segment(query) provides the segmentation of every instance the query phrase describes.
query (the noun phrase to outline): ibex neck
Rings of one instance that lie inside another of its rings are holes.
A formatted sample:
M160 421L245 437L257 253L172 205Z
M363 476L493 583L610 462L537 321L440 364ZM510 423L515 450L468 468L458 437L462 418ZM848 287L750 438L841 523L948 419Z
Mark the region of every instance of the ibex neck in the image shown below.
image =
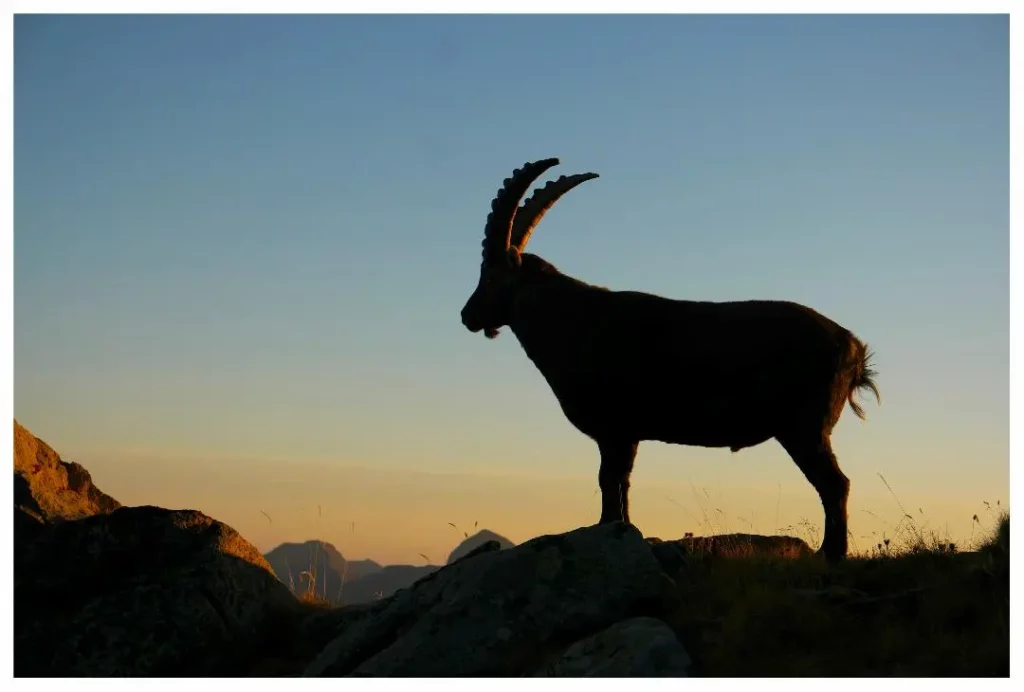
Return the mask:
M592 317L594 301L601 294L607 293L607 289L591 285L560 272L541 259L543 266L529 267L524 260L524 273L514 299L510 327L526 353L542 372L550 365L558 361L568 353L585 345L588 331L593 321Z

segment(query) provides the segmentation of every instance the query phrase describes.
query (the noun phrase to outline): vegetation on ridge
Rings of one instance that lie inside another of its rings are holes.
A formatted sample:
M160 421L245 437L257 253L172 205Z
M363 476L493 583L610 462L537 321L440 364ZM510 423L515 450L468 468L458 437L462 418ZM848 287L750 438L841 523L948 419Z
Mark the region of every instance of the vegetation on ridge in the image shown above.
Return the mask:
M831 567L813 557L787 560L775 557L716 558L697 554L689 556L673 575L684 605L667 618L695 660L695 676L1009 676L1009 514L1002 511L990 538L975 552L960 553L948 541L916 539L906 544L882 543L869 555L851 558Z

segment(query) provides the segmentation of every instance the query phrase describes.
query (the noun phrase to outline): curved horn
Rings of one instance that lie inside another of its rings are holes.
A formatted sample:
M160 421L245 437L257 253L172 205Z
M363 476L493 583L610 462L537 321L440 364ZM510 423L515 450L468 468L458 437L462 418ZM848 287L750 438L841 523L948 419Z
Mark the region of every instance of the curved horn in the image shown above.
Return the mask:
M519 209L515 216L510 242L522 252L526 245L533 231L544 215L560 197L581 183L599 177L596 173L587 173L568 176L562 176L558 179L547 183L543 188L539 188Z
M491 210L487 218L483 243L483 257L485 262L503 255L508 250L512 231L513 218L516 214L519 201L533 182L548 169L559 163L559 158L549 158L533 162L527 162L522 168L514 170L511 177L505 179L503 185L492 201Z

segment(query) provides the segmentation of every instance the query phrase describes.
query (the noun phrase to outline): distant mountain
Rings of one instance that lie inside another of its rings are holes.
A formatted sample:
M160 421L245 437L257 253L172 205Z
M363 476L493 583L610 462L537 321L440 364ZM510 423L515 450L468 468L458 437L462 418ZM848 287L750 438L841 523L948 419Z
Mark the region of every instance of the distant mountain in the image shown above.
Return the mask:
M449 556L446 564L451 564L481 545L492 540L496 541L501 545L501 549L506 549L516 546L513 542L506 538L491 531L485 529L469 537L457 546Z
M299 574L310 569L310 565L316 565L316 594L346 605L368 602L390 596L440 568L436 565L396 565L382 566L370 560L348 562L348 573L342 586L340 575L346 561L338 550L328 542L310 541L300 544L283 544L265 555L279 579L299 593L305 592L309 576ZM489 530L482 530L457 545L445 564L450 564L491 539L497 541L503 549L515 546L510 540Z
M343 605L347 605L368 602L389 596L437 570L440 567L433 565L390 565L346 584L342 592L341 601Z
M315 540L302 543L285 543L266 553L265 557L279 580L291 588L297 594L305 593L309 588L311 576L315 576L314 590L317 595L335 601L339 599L339 595L343 588L346 592L348 583L382 569L381 565L371 560L348 561L331 543Z

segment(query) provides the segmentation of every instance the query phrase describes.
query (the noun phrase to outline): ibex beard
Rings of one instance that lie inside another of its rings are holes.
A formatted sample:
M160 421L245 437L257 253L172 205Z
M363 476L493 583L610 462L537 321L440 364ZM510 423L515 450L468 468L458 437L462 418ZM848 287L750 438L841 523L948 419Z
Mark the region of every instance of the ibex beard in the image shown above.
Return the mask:
M560 160L551 158L525 164L506 179L494 198L486 221L479 283L460 314L467 330L494 338L507 325L549 385L570 423L597 443L600 455L599 485L602 496L601 522L628 521L630 477L640 441L651 440L680 445L729 448L734 452L776 438L819 494L825 513L825 530L820 552L833 561L845 557L848 547L847 509L850 481L839 467L831 446L830 435L847 403L861 420L865 414L855 398L859 390L869 389L880 403L867 345L842 326L804 305L778 300L719 302L676 300L637 291L614 291L570 277L536 255L524 252L528 239L546 211L565 193L598 174L592 173L564 176L545 185L519 206L531 183Z

